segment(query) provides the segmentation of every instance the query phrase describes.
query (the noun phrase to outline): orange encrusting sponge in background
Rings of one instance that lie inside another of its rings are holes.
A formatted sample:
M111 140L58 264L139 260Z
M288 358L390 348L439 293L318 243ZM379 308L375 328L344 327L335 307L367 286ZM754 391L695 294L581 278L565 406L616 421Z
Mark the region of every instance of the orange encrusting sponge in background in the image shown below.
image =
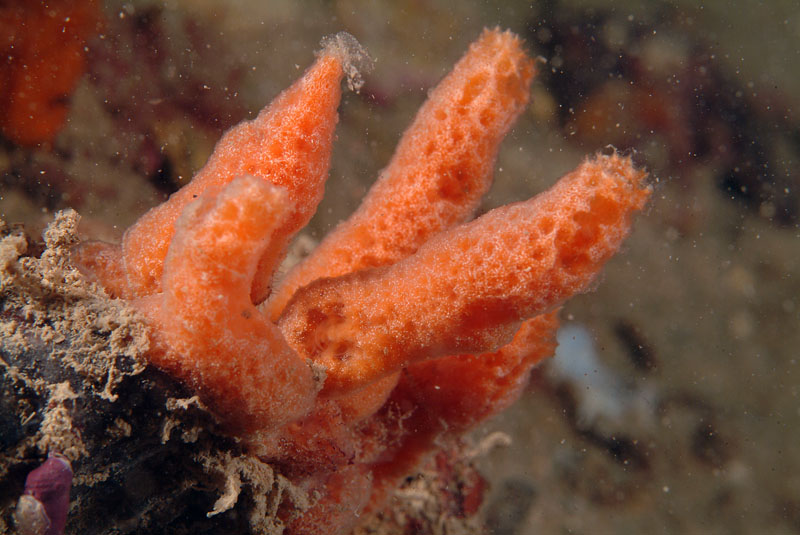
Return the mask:
M0 3L0 103L0 131L4 137L20 145L31 146L50 143L63 126L67 116L70 97L86 68L86 41L96 32L101 20L100 6L98 0L53 0L46 2L27 0L12 0Z
M391 266L354 273L334 279L321 279L297 291L278 322L289 344L299 353L328 369L323 393L342 395L394 372L413 362L453 354L488 351L509 342L521 321L550 310L571 295L586 290L604 263L617 251L629 228L632 214L642 208L651 190L644 183L645 173L635 169L630 159L615 154L590 158L547 191L528 201L497 208L474 221L434 236L414 254Z
M393 263L414 252L433 235L471 217L492 182L493 168L500 143L529 100L529 86L535 71L533 62L525 53L520 39L509 31L486 30L448 74L433 90L400 141L392 160L382 172L357 211L327 236L312 254L287 275L267 304L267 312L274 321L298 288L322 277L333 277L359 270Z

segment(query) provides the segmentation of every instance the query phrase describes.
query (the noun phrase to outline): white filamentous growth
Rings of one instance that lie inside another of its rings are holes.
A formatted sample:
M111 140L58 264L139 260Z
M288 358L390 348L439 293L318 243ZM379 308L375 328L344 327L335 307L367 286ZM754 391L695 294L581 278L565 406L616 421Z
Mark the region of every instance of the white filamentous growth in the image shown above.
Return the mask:
M350 34L346 32L339 32L335 34L324 37L320 44L322 48L318 54L330 54L336 56L342 64L342 68L347 81L348 87L351 91L358 92L363 85L364 81L362 75L372 70L374 62L364 47Z

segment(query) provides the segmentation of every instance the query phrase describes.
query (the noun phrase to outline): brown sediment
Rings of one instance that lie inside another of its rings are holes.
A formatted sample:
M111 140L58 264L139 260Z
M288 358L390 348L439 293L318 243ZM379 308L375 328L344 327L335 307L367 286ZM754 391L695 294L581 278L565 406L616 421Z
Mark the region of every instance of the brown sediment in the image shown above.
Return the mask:
M51 357L91 382L100 396L113 401L115 388L124 373L140 373L144 365L140 358L149 346L147 328L134 310L122 301L109 299L101 288L87 282L68 261L70 248L78 242L76 230L79 219L77 212L69 210L58 213L44 234L45 249L39 258L26 255L30 240L18 231L13 231L0 222L0 232L5 234L0 242L0 295L3 301L0 317L0 332L4 334L3 351L15 354L30 348L38 341L51 346ZM129 358L130 370L124 371L119 369L117 356ZM39 381L35 386L39 391L47 385Z

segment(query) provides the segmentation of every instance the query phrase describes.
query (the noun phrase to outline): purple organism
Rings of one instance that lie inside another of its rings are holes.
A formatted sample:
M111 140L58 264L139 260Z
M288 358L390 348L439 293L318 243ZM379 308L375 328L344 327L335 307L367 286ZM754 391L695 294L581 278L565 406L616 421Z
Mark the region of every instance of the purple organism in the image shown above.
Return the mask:
M63 535L70 500L69 495L73 474L69 460L58 454L53 454L43 464L29 473L26 479L24 492L17 505L16 516L17 527L22 535Z

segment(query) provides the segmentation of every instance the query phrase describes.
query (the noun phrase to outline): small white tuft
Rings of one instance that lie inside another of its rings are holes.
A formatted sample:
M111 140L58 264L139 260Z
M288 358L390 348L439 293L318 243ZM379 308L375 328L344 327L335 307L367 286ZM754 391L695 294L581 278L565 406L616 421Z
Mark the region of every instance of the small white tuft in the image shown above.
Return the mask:
M362 73L367 73L373 68L374 62L364 47L350 34L344 31L324 37L320 43L322 48L318 55L327 54L337 57L341 63L343 71L347 79L348 88L357 93L363 85Z

